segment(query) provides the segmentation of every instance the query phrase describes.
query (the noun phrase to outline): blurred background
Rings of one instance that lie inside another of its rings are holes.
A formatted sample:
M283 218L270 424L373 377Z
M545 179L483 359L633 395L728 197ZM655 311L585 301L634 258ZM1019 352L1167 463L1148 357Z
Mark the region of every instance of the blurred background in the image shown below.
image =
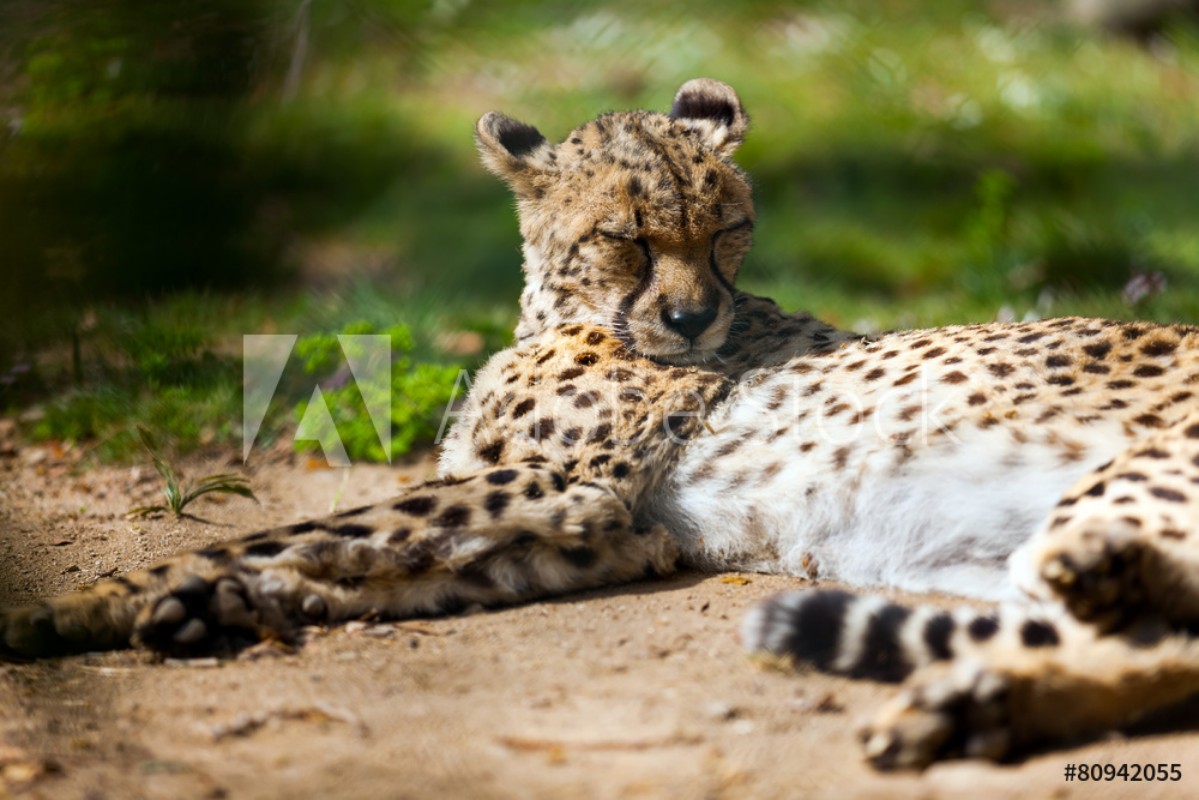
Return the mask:
M535 125L554 140L601 111L634 107L665 109L681 81L705 74L736 87L754 122L738 160L754 177L759 215L755 248L743 270L742 287L861 331L1073 313L1190 322L1199 318L1199 4L1180 0L944 0L612 2L424 0L6 0L0 7L0 405L10 431L94 459L119 461L137 455L136 423L150 423L179 451L228 446L241 436L241 335L251 333L301 333L300 344L264 430L266 445L293 428L314 380L321 380L353 458L383 457L336 347L337 332L392 333L395 346L397 453L431 440L458 373L508 341L521 282L518 233L510 197L476 162L471 127L481 113L495 108Z

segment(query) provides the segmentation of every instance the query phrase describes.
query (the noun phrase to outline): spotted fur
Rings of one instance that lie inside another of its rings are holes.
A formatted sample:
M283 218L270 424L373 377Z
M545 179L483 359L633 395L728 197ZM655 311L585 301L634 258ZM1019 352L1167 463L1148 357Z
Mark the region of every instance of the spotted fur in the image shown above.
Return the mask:
M909 683L863 735L868 755L880 766L913 766L952 754L997 756L1063 734L1066 725L1103 728L1179 696L1199 678L1199 659L1186 631L1199 621L1199 572L1194 567L1199 471L1199 331L1192 327L1073 318L910 331L863 338L734 288L756 224L749 182L732 160L749 120L730 86L699 78L681 86L669 114L637 111L601 115L554 145L533 127L493 112L480 119L475 134L483 160L517 195L526 277L514 346L494 356L479 373L440 459L441 478L383 503L248 536L100 583L89 590L0 614L0 655L16 659L135 644L165 653L229 652L264 635L292 636L303 626L375 614L396 617L506 604L670 572L679 562L704 570L753 569L858 585L941 591L1020 603L992 612L911 608L843 593L785 594L755 611L744 624L746 644L843 674Z

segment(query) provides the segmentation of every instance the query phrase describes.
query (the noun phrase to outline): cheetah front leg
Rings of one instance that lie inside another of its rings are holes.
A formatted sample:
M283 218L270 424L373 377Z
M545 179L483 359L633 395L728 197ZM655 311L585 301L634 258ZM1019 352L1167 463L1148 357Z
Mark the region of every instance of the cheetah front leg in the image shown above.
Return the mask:
M426 483L391 501L251 536L176 558L148 570L99 584L91 590L0 615L0 655L31 657L138 644L163 653L190 655L234 650L267 634L289 637L300 625L348 620L370 614L390 617L446 613L471 605L494 606L672 572L679 550L664 528L636 529L627 505L607 486L596 482L569 483L562 472L547 464L525 463L489 469L460 479Z
M1080 480L1063 498L1043 526L1012 559L1013 577L1019 587L1035 596L1061 601L1073 615L1110 631L1146 615L1160 616L1176 626L1199 623L1199 413L1194 413L1142 441L1104 467Z
M1123 636L1075 637L1070 645L1058 648L1016 649L987 653L985 659L966 659L929 666L914 674L902 691L879 711L859 732L868 759L879 769L922 768L937 760L960 756L999 759L1045 744L1067 741L1124 725L1199 692L1199 642L1178 633L1148 647Z

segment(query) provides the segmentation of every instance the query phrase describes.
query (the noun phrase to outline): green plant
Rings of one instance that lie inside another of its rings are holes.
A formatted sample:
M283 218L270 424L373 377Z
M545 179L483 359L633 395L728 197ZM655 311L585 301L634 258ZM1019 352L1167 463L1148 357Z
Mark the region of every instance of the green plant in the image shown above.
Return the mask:
M387 461L435 438L444 409L452 399L461 364L418 360L413 354L416 344L407 325L396 325L381 329L369 322L357 322L344 326L342 336L389 336L392 359L390 367L391 377L389 384L365 385L354 378L344 363L342 344L337 335L321 334L303 337L297 342L296 353L303 359L304 371L322 380L321 392L336 430L336 434L350 459ZM391 435L389 442L383 442L367 409L381 404L390 408ZM303 439L296 442L297 450L313 450L321 446L315 439ZM309 400L297 404L294 417L299 421L306 417ZM317 438L322 442L335 431L323 431Z
M142 443L150 455L155 468L165 481L164 492L166 504L137 507L127 512L127 516L143 516L170 511L177 516L182 516L186 507L193 501L207 494L232 494L258 501L245 477L231 473L218 474L206 476L191 484L183 484L172 466L166 461L154 436L146 427L138 425L137 430Z

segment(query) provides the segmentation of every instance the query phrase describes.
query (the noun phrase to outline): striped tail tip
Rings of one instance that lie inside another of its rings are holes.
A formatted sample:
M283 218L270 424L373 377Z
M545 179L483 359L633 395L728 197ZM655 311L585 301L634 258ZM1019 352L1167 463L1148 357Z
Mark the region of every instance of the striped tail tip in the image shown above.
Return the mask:
M949 642L960 623L952 613L929 607L907 608L877 596L858 596L841 590L810 590L779 594L751 610L742 623L742 642L747 649L789 658L799 664L810 664L821 671L886 682L900 682L915 669L935 661L949 659L954 655Z

